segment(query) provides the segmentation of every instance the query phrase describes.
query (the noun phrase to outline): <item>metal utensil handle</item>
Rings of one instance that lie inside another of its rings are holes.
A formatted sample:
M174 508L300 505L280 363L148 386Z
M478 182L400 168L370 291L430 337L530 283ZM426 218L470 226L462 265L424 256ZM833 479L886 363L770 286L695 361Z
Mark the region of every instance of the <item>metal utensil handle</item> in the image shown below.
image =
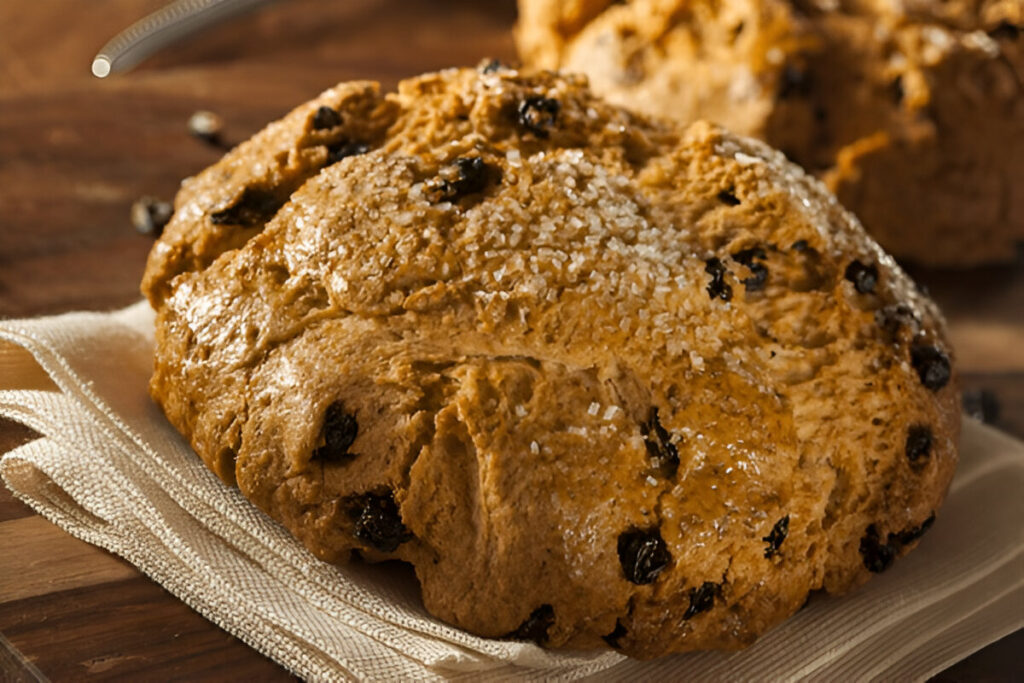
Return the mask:
M153 53L191 34L231 17L254 8L272 0L176 0L166 6L134 23L118 34L103 46L92 62L92 72L96 77L104 78L111 74L128 70Z

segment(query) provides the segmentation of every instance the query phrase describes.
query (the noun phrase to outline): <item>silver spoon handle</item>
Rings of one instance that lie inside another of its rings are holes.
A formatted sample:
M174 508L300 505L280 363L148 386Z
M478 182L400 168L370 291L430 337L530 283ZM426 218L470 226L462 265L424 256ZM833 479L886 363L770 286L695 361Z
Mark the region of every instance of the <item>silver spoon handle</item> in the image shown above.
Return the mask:
M254 8L272 0L176 0L166 6L146 16L123 30L103 46L92 62L92 74L99 78L128 70L153 53L185 37L231 17Z

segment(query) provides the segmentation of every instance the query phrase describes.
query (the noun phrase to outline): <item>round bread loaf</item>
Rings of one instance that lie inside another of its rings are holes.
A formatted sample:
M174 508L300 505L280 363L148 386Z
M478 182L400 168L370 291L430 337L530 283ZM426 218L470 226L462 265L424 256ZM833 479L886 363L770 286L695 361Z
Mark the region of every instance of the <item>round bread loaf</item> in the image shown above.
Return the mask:
M182 186L172 220L151 253L143 288L157 312L153 397L206 463L326 561L400 559L414 564L427 609L448 622L484 636L531 639L550 647L611 647L640 658L693 649L742 647L802 606L812 591L843 592L890 566L931 524L955 469L960 413L948 346L939 312L821 185L767 146L700 122L688 127L636 115L592 97L582 77L528 74L488 64L413 78L386 96L372 83L341 84L294 110Z
M525 0L520 0L519 47L527 65L587 73L596 92L614 103L684 121L710 119L738 133L761 138L823 179L884 247L899 257L936 265L970 265L986 261L1012 261L1024 239L1024 37L1024 3L1020 0Z

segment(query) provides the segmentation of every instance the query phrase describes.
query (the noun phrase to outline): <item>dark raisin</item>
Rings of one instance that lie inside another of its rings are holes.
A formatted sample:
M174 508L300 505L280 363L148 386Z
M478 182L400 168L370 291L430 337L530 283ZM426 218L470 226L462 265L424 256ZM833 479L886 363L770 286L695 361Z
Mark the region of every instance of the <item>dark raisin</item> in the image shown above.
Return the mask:
M897 105L901 104L905 96L902 77L898 75L890 84L889 88L893 100Z
M752 273L752 277L744 278L742 281L747 291L754 292L763 290L768 276L768 270L763 264L754 262L748 267Z
M712 582L705 582L699 587L691 590L689 594L689 605L683 616L683 620L687 620L698 614L709 610L713 607L715 598L718 594L720 589L719 585Z
M312 122L313 128L317 130L330 129L342 124L342 118L338 111L331 107L327 106L320 106L315 113Z
M1003 39L1011 41L1015 41L1020 37L1021 28L1007 21L1002 21L995 27L988 32L988 35L994 39L999 40Z
M160 236L164 228L173 215L173 207L170 203L145 195L133 203L130 210L130 219L133 226L139 233L156 237Z
M479 67L480 72L484 74L491 74L507 68L499 59L490 59L483 62L482 61Z
M759 291L763 290L768 276L768 270L764 265L754 260L757 259L766 259L766 253L764 249L760 247L751 247L734 253L731 258L745 266L751 271L752 276L742 280L747 291Z
M889 533L884 544L874 523L868 527L860 543L860 550L866 568L875 573L883 572L891 566L900 547L911 543L921 538L934 522L935 516L933 512L921 525L896 533Z
M964 391L963 398L963 411L974 418L990 424L994 423L999 419L1000 409L998 399L994 392L987 389Z
M896 534L889 534L888 540L890 544L898 543L902 545L907 545L919 539L928 531L935 521L935 516L934 512L920 525L900 532Z
M881 573L890 567L895 557L897 550L895 546L882 542L876 527L873 523L867 529L864 536L860 541L859 550L862 556L865 567L873 573Z
M341 403L337 402L330 405L325 412L322 434L324 439L324 445L314 450L313 457L320 458L342 458L350 454L348 450L355 440L358 434L358 424L354 415L347 413Z
M549 604L543 604L532 612L520 626L505 636L507 639L532 641L539 644L546 642L549 628L555 623L554 608Z
M614 630L608 634L601 637L611 648L617 648L622 638L626 635L627 631L621 622L622 621L617 620Z
M712 278L706 289L711 299L720 298L725 301L729 301L732 297L732 289L730 285L725 282L724 277L726 269L721 260L716 257L713 257L705 261L706 266L705 271L710 274Z
M635 526L619 535L617 546L618 554L625 577L631 582L640 585L652 583L671 561L671 556L661 536L658 528L640 529Z
M215 113L210 111L201 110L193 113L188 120L187 125L187 129L191 135L211 145L219 147L223 145L221 136L223 128L223 122L220 116Z
M856 291L860 293L865 294L873 292L878 282L878 268L873 264L865 265L864 263L855 260L848 265L845 271L844 277L854 284Z
M517 112L517 121L523 128L541 138L547 138L549 134L549 129L555 125L560 111L560 103L556 99L539 96L526 97L519 105Z
M808 241L804 239L801 239L796 241L791 245L791 249L795 251L800 252L805 251L809 245Z
M901 328L905 326L912 328L919 323L916 315L908 305L901 303L887 305L875 312L875 321L890 338L895 339Z
M777 554L782 543L786 538L788 534L789 522L789 515L787 515L775 523L768 536L761 538L768 544L764 552L764 558L770 558Z
M348 157L360 155L365 153L370 149L366 143L345 141L328 147L328 152L327 165L331 165Z
M906 440L905 449L907 457L913 465L923 464L920 461L929 457L933 439L931 428L924 425L914 425L909 428Z
M454 164L454 178L450 179L437 178L428 187L428 194L431 200L435 202L445 201L450 202L455 202L466 196L483 191L490 182L500 179L500 170L488 164L480 157L464 157L456 160Z
M239 198L232 205L209 214L212 223L219 224L257 225L267 222L277 211L282 203L275 194L267 190L249 187L245 189Z
M754 261L754 259L766 259L766 253L764 249L760 247L751 247L740 250L732 254L732 258L739 263L749 267Z
M926 345L916 345L911 348L911 364L917 372L923 385L933 391L937 391L943 387L949 382L951 375L951 367L947 355L936 346Z
M349 514L355 523L355 536L381 552L392 552L401 544L411 539L412 535L404 525L397 505L391 492L382 494L368 493L349 499Z
M641 424L641 430L644 437L645 445L650 456L658 463L658 467L662 475L667 478L674 477L678 469L680 461L677 448L671 441L671 436L659 421L658 407L651 407L647 421Z
M717 198L723 203L729 206L736 206L741 203L734 193L733 189L731 188L728 190L723 190L718 193Z
M811 88L811 79L806 70L791 64L787 64L784 68L779 83L778 93L777 95L779 99L786 99L797 96L806 96L810 94Z

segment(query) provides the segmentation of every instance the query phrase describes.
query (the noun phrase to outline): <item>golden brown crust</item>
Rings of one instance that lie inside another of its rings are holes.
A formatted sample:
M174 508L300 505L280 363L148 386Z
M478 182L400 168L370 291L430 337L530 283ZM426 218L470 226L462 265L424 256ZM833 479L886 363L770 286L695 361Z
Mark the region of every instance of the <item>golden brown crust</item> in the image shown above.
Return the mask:
M725 0L640 0L595 4L584 13L568 12L576 4L557 0L521 0L517 40L525 62L534 67L557 68L589 74L596 92L621 105L685 121L711 119L741 134L762 138L823 179L880 243L896 255L929 264L967 265L996 260L1012 260L1024 238L1024 37L1024 4L1016 0L905 0Z
M368 88L360 110L346 110L343 85L305 105L203 174L178 200L176 222L154 250L145 282L158 311L153 396L206 462L325 560L342 562L355 550L371 560L397 558L414 564L429 611L476 634L535 638L552 647L615 647L639 658L692 649L741 647L800 607L811 590L846 591L905 552L942 501L956 463L958 404L942 320L936 310L820 184L765 146L700 122L687 128L630 114L592 96L582 79L487 68L422 75L385 97ZM300 150L323 167L278 181L291 193L257 234L231 251L186 262L163 257L171 249L200 254L224 165L261 169ZM364 152L327 164L327 150L308 144L321 106L335 107L342 125L375 131Z

